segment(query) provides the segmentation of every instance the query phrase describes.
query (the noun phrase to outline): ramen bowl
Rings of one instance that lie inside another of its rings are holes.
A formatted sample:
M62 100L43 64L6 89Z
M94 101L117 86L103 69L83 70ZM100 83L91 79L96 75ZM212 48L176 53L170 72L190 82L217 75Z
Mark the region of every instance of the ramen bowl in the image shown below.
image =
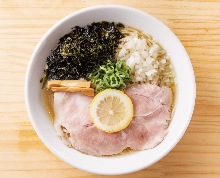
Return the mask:
M139 10L130 7L110 5L104 6L96 6L83 9L72 13L58 22L45 34L37 45L30 59L26 74L25 85L25 97L28 114L31 122L37 134L49 150L62 160L76 168L93 173L105 175L116 175L130 173L146 168L160 160L171 151L180 140L185 132L192 116L195 100L195 81L193 69L189 58L182 44L171 30L160 21L148 14ZM72 148L65 146L57 135L53 124L45 108L42 97L42 92L40 80L42 77L46 62L46 58L50 55L52 49L56 47L61 37L69 32L73 26L85 26L94 22L100 22L98 21L120 22L124 24L135 28L149 34L159 42L161 46L165 49L170 57L174 70L175 74L176 92L174 109L172 115L172 120L169 126L169 131L165 138L159 145L152 149L141 151L135 151L131 153L117 156L101 157L97 157L84 154Z

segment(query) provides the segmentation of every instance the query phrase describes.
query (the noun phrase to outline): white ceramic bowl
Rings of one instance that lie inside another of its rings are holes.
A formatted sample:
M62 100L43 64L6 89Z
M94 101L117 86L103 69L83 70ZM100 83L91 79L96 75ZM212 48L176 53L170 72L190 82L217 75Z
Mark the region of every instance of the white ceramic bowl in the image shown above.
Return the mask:
M32 124L38 135L45 145L56 155L61 159L74 167L93 173L109 175L115 175L129 173L140 170L149 166L161 159L178 143L187 128L191 118L194 107L195 99L195 80L192 66L189 58L183 46L171 30L158 20L148 14L130 7L109 5L107 6L96 6L80 10L69 15L58 22L45 34L36 47L31 57L26 74L25 87L25 97L27 110ZM176 97L174 114L169 128L169 132L163 141L163 142L153 149L142 151L137 151L133 153L122 156L106 157L96 157L83 154L73 149L66 147L57 136L51 120L49 119L42 100L42 95L40 80L42 76L47 56L51 53L51 50L55 48L60 38L71 30L71 28L77 25L80 26L84 26L93 23L91 22L104 21L102 20L108 21L121 22L125 24L136 28L148 33L157 39L170 56L176 75L177 90Z

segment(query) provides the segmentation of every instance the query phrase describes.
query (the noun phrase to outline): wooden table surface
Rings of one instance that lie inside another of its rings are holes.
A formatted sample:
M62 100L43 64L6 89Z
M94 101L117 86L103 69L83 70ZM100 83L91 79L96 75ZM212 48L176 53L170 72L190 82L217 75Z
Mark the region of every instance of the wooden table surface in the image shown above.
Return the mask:
M176 34L183 44L190 57L195 72L197 87L197 98L194 113L190 124L184 136L174 149L165 157L155 164L144 170L131 174L114 177L127 178L139 178L143 177L156 178L182 178L220 178L220 1L216 0L203 0L161 1L150 0L146 1L140 0L131 1L125 0L100 0L48 1L0 0L0 80L2 84L0 90L0 178L7 178L11 177L16 178L44 178L51 177L66 178L87 177L98 178L103 176L89 173L76 169L65 163L49 151L40 140L33 129L27 114L24 99L24 81L26 69L31 55L37 43L49 28L59 20L70 13L85 7L100 4L118 4L131 6L146 12L156 17L168 26Z

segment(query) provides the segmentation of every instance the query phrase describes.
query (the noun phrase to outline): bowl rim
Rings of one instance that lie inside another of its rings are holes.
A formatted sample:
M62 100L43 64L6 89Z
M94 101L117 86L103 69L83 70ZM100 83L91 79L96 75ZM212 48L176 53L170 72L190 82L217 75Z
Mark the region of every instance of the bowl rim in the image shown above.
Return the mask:
M33 127L40 139L45 145L49 150L62 160L74 167L85 171L97 174L106 175L117 175L126 174L141 170L145 168L150 166L156 162L161 159L171 151L176 145L180 140L185 132L190 122L193 112L195 104L196 94L196 88L195 77L192 65L189 57L184 47L177 37L167 26L157 19L149 14L143 11L131 7L120 5L95 5L78 10L66 16L53 25L43 36L38 43L34 50L32 54L26 71L25 80L25 89L24 87L25 96L26 110L27 108L28 115ZM148 165L144 165L125 171L108 172L104 172L101 170L95 170L95 171L83 168L77 165L73 165L71 161L70 161L65 157L51 145L50 145L44 137L39 128L36 126L35 121L32 117L31 110L31 106L28 93L29 93L28 88L28 81L30 77L29 73L31 72L32 64L35 56L42 44L42 43L52 31L53 31L61 24L72 17L78 14L86 12L92 10L101 9L103 8L114 8L125 9L130 10L143 15L147 16L161 25L170 31L178 43L178 45L182 47L185 52L186 56L185 57L187 60L189 68L190 67L192 87L193 87L192 96L190 106L191 104L191 109L188 114L188 118L190 118L184 124L182 132L177 135L177 139L172 142L172 146L169 146L164 152Z

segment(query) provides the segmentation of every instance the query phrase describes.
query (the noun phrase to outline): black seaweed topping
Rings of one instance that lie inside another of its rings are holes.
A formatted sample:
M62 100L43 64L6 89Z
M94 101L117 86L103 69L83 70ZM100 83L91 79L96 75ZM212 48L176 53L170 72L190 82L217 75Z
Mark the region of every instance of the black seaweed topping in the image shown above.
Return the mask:
M78 26L74 27L72 31L61 38L58 45L47 58L47 67L45 71L45 76L50 80L56 80L75 79L86 78L88 74L92 72L93 69L99 65L101 65L109 59L115 60L116 49L118 46L118 40L124 37L120 32L119 29L124 27L124 25L120 23L116 24L113 22L108 22L104 21L102 22L95 22L85 27L80 27Z

